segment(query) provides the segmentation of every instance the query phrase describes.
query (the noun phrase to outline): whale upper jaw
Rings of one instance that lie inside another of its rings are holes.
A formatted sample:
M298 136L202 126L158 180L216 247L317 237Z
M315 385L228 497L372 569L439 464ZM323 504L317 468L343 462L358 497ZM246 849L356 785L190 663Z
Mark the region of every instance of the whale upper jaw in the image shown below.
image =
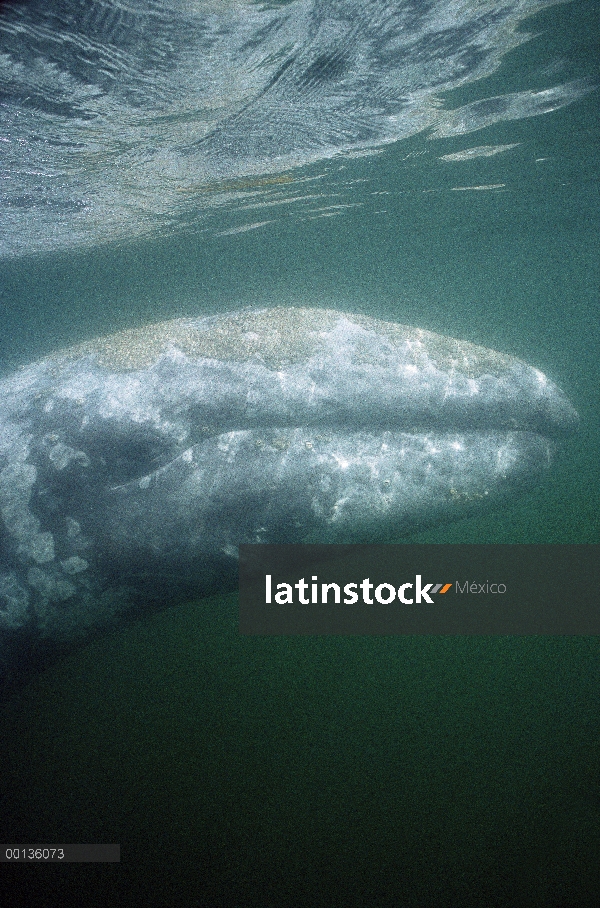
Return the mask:
M417 527L455 518L533 484L549 467L557 442L577 428L577 414L562 392L538 370L503 354L413 328L328 310L282 308L235 313L208 319L183 319L122 333L61 351L0 382L0 660L11 666L19 639L67 644L153 601L225 589L232 582L239 543L389 541Z

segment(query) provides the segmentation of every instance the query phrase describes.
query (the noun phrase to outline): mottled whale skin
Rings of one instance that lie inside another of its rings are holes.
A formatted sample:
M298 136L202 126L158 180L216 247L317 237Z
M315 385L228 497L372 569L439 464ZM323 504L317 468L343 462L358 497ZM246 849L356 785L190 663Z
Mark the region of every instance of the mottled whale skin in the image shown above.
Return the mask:
M531 484L548 469L555 442L575 429L578 416L562 392L539 371L507 355L418 329L324 309L278 308L250 310L203 319L182 319L123 332L54 354L0 381L0 673L6 689L77 642L156 605L233 588L239 543L389 541L414 528L453 518Z

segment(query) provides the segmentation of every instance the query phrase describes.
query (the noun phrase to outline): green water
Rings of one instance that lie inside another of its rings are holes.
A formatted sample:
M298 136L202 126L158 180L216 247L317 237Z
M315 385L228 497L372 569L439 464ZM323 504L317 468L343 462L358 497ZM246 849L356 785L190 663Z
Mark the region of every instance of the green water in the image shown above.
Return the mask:
M25 903L171 906L512 906L593 908L600 904L600 650L597 638L239 638L235 596L187 604L105 637L42 676L0 711L0 827L2 842L121 842L121 864L2 868L2 878L17 881ZM405 542L598 543L600 503L598 475L600 346L598 162L598 91L559 111L436 142L420 136L387 148L379 155L306 168L303 174L336 195L323 204L353 204L336 217L322 217L321 204L282 207L273 213L231 211L202 232L149 243L1 263L2 370L77 339L143 322L250 305L290 302L329 305L431 329L514 354L542 369L566 391L581 415L581 432L562 451L547 480L537 490L492 513L421 533ZM597 73L598 6L582 1L537 16L541 37L513 52L485 91L490 95L534 84L541 66L559 48L570 78ZM471 146L513 144L517 147L493 156L453 162L438 159ZM222 231L271 217L274 222L247 232L217 236ZM456 94L456 104L468 101L472 87Z

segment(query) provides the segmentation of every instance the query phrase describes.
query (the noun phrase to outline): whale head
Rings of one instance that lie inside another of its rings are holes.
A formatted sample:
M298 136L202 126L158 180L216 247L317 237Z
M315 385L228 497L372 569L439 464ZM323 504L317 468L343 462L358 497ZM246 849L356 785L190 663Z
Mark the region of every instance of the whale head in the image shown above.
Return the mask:
M236 578L237 550L240 543L389 542L417 528L460 517L478 508L488 508L536 482L550 467L557 444L577 427L577 414L565 396L543 373L511 356L415 328L331 310L295 308L250 310L203 319L181 319L122 332L58 352L0 381L0 672L7 682L28 674L32 666L98 631L158 604L232 588Z

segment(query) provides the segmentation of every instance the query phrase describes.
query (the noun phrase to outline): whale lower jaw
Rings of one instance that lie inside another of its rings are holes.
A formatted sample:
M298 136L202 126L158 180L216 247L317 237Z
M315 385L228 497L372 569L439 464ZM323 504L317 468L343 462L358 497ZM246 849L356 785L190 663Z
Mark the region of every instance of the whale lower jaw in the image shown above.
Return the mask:
M550 465L554 442L532 432L425 433L345 431L301 428L235 431L221 434L186 450L170 464L152 474L111 489L107 511L110 537L123 562L132 558L132 550L151 559L153 552L169 559L193 561L194 555L234 551L240 543L374 542L392 538L428 524L437 523L478 508L494 505L501 497L532 485ZM164 516L177 513L177 534Z

